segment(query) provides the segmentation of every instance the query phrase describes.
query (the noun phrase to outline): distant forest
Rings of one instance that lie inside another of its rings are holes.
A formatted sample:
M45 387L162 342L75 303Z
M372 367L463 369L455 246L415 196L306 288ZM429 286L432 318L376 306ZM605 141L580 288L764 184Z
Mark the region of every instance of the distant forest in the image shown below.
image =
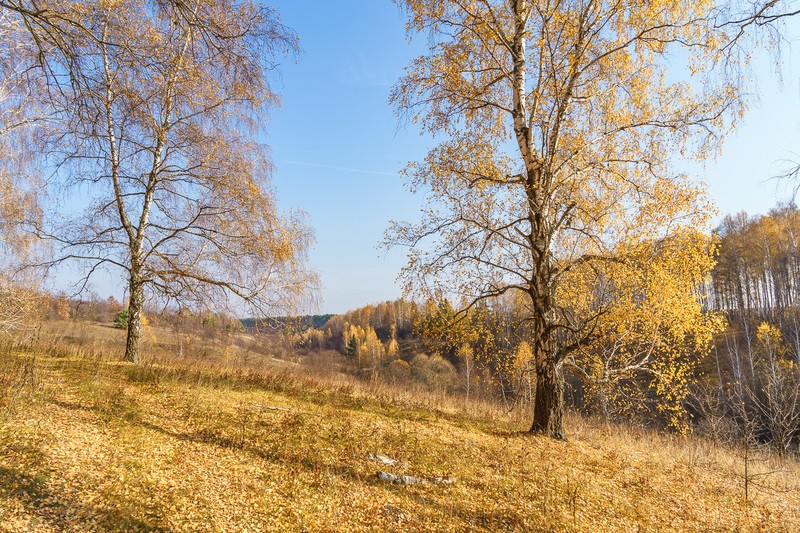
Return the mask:
M260 331L275 332L289 330L304 331L310 328L322 329L325 325L336 314L317 314L313 315L306 315L287 317L275 317L266 319L246 318L240 319L245 330L252 332Z

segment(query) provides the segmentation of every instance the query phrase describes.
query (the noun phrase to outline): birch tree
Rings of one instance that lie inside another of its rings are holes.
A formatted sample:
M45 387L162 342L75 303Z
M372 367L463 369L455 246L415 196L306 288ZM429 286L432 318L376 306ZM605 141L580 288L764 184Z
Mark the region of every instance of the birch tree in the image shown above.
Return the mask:
M36 47L26 39L26 30L20 18L0 8L0 332L11 334L30 328L30 319L38 297L35 280L20 274L20 267L31 254L36 240L26 230L28 223L39 220L40 210L38 190L41 184L34 159L24 149L27 139L34 134L43 116L43 111L32 94L34 87L28 77L28 71L36 64Z
M272 166L266 148L254 140L279 100L271 84L278 59L298 50L297 38L271 8L250 1L212 0L177 2L99 0L75 5L72 13L80 30L69 36L69 53L55 53L48 58L51 80L59 90L47 96L59 122L46 139L46 154L57 167L56 184L88 200L86 209L76 216L63 215L40 231L58 247L54 265L67 261L84 265L85 280L104 268L119 269L125 276L130 305L125 360L139 361L143 306L148 296L163 303L203 307L246 305L260 314L283 312L299 305L317 279L306 267L306 251L314 238L301 213L281 213L269 182Z
M525 304L536 376L532 432L563 439L563 364L566 358L595 339L609 307L601 300L579 312L564 295L573 270L592 277L608 262L625 261L620 249L662 239L683 226L707 228L708 205L703 186L675 169L674 159L681 156L702 160L717 154L720 142L744 108L733 63L718 64L719 48L731 38L717 22L714 3L690 1L404 0L399 2L407 14L409 35L427 34L427 52L413 61L390 95L399 114L442 141L422 161L410 163L404 172L411 189L427 197L419 223L395 223L387 236L387 244L409 247L409 262L402 275L410 293L445 295L467 302L464 310L505 293L518 293Z
M22 231L22 223L36 210L37 204L30 182L33 177L30 172L31 159L24 154L20 146L36 121L41 118L35 110L38 106L31 96L25 74L31 65L33 50L26 41L21 22L11 14L0 10L0 246L3 257L15 256L30 245L30 237Z

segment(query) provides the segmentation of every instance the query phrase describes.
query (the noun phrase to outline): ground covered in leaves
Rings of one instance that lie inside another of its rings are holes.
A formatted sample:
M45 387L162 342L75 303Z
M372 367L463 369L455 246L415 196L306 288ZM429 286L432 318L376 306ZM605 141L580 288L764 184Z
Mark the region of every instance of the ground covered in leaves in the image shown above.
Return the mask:
M387 388L281 372L202 369L190 363L132 365L95 358L11 352L0 355L3 374L0 401L0 531L265 531L441 530L446 531L800 531L800 470L796 462L758 459L748 463L748 504L744 497L744 463L742 454L704 442L614 426L604 427L570 417L568 443L527 436L521 416L485 412L446 398L398 394ZM379 470L399 475L454 478L454 484L395 485L377 479ZM375 461L374 453L398 460L394 466Z

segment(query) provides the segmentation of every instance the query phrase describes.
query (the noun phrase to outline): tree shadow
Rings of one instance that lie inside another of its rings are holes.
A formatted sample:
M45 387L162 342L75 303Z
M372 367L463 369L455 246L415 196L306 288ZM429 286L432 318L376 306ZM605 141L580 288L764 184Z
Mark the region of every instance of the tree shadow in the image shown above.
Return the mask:
M12 444L6 448L12 452L0 467L0 500L18 502L32 517L29 528L33 531L45 527L59 531L69 530L74 524L74 517L92 517L95 528L106 531L167 531L159 524L161 517L150 519L138 517L120 507L105 508L98 507L55 489L52 482L55 472L48 467L47 458L40 448L27 444L20 445ZM73 409L90 410L77 404L67 404Z
M277 465L293 464L306 469L323 471L335 476L352 480L364 481L364 476L359 473L357 469L352 466L344 464L328 464L308 455L289 454L263 448L255 445L245 439L222 435L203 429L192 432L182 432L172 431L143 420L139 425L145 428L184 442L198 443L210 445L225 449L244 453Z
M69 402L56 399L51 399L50 403L67 410L76 411L81 411L90 413L94 413L94 411L91 407L83 405L84 404L73 402Z
M327 463L311 456L286 454L262 448L246 441L201 430L190 432L173 431L148 422L140 422L142 427L185 442L206 444L243 453L282 466L293 465L305 469L318 471L379 490L386 490L398 493L405 492L405 496L423 506L434 510L440 514L456 517L465 524L473 524L480 529L517 531L525 526L526 516L512 510L475 508L474 504L455 499L450 503L442 503L429 495L429 490L452 492L452 487L445 485L421 485L412 487L387 483L377 477L377 466L373 475L365 475L352 465L337 463ZM531 438L528 432L506 432L509 436L517 438Z

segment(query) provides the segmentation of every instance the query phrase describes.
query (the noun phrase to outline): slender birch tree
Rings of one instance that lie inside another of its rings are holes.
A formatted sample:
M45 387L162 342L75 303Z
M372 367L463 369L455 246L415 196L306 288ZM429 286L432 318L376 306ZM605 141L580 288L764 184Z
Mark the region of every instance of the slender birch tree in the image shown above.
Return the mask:
M603 264L626 261L620 250L636 248L636 243L657 242L683 226L706 228L709 208L702 185L677 171L673 161L682 156L703 160L718 153L721 140L744 109L735 62L718 63L720 47L731 38L718 23L715 3L703 1L397 0L407 14L409 35L428 35L428 51L413 61L390 95L398 113L443 141L420 162L410 162L404 173L412 190L426 195L427 204L418 223L395 223L387 235L387 244L409 247L409 262L402 274L407 290L429 296L451 295L454 301L467 301L464 310L503 294L518 293L524 302L536 373L536 388L531 432L564 439L562 391L564 359L595 340L610 306L602 298L583 308L570 302L568 284L580 276L601 276Z
M29 72L36 64L37 49L27 38L27 32L20 18L13 13L0 9L0 333L17 334L22 330L30 330L32 316L38 300L37 281L33 275L20 273L20 267L29 260L35 248L36 239L27 231L28 223L38 221L40 216L40 196L37 192L41 185L35 159L25 149L26 141L35 133L43 118L43 109L33 95L37 85L29 79Z
M30 171L31 158L26 156L21 148L34 125L41 117L37 111L40 107L32 97L26 74L35 56L34 49L27 40L20 20L12 14L0 10L0 253L3 257L16 256L30 245L30 236L23 231L23 222L37 212L38 204L32 183L33 177Z
M286 312L300 304L317 279L306 267L306 252L314 238L301 213L281 213L269 183L272 166L266 148L254 140L278 99L271 82L277 59L298 51L297 36L281 23L275 10L252 1L202 0L167 2L143 0L100 0L76 4L70 13L78 30L70 34L66 46L41 47L55 52L47 58L47 74L58 90L48 93L48 103L58 121L45 140L45 153L58 168L54 181L70 193L87 199L88 207L76 216L62 215L40 231L57 246L55 265L66 261L83 263L87 279L100 269L117 268L124 272L129 300L129 316L125 360L139 361L143 306L148 295L165 303L199 306L248 305L259 314Z

